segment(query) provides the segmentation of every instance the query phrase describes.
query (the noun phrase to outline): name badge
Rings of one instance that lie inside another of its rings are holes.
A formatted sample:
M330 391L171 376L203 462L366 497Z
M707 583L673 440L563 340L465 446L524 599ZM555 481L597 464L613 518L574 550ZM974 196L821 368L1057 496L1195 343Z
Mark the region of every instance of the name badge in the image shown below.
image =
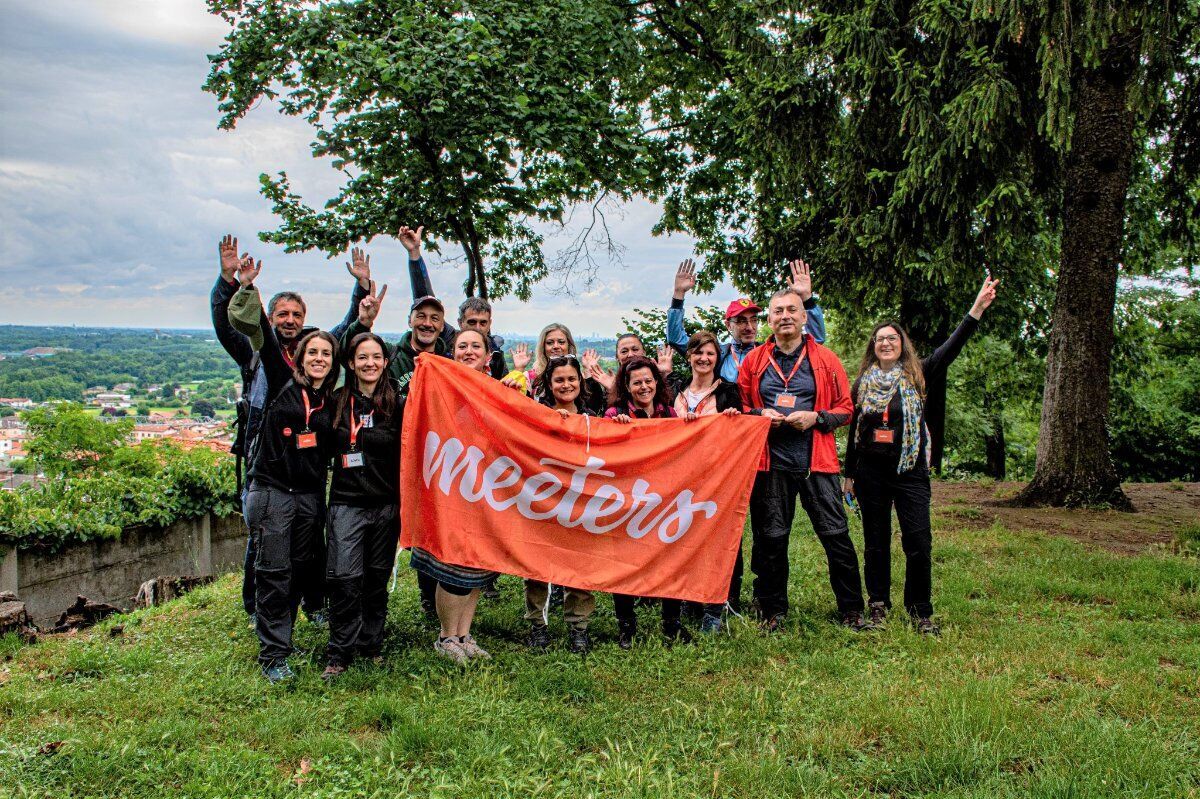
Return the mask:
M796 403L796 396L791 394L783 393L776 396L775 403L775 407L791 409L795 407Z
M305 449L317 447L317 436L315 432L302 432L296 435L296 443L298 449Z
M343 468L355 468L364 466L364 458L362 452L352 452L341 455L341 464Z
M886 428L876 428L873 433L873 439L875 443L891 444L894 443L894 430Z
M374 412L360 415L360 426L365 429L373 428L373 413Z

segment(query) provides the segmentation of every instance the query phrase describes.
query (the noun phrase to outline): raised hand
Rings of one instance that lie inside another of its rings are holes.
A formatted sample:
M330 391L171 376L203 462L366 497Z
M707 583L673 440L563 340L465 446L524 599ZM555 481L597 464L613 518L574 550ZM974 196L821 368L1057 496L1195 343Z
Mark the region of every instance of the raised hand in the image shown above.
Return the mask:
M611 390L616 376L599 366L598 360L587 365L586 370L588 376L595 380L607 391Z
M368 295L360 301L358 319L361 326L370 329L373 325L378 314L387 289L387 284L383 285L376 296L376 281L370 280L368 290Z
M529 364L531 359L528 345L524 343L520 343L509 351L512 356L514 369L521 371L525 371Z
M246 287L251 286L262 270L262 260L256 262L251 256L245 255L239 260L236 273L238 281L242 287Z
M687 292L696 286L695 266L694 261L689 258L680 263L674 278L673 298L682 300Z
M986 277L969 313L973 317L977 320L981 318L983 314L995 299L997 292L996 288L1000 280L991 278L990 273L984 276Z
M797 259L789 262L790 276L789 285L798 293L803 301L807 301L812 296L812 289L811 270L809 265L803 260Z
M657 351L657 365L661 373L664 377L673 370L673 350L668 346L664 345L659 347Z
M218 246L220 271L223 279L229 282L235 282L237 278L237 273L242 260L249 257L247 253L238 257L238 239L228 233L220 241Z
M424 227L422 225L414 230L407 226L402 226L399 231L398 238L400 242L409 253L410 260L419 260L421 253L421 245Z
M371 274L369 256L364 251L356 247L351 249L351 261L345 264L347 270L358 282L363 289L369 289L371 281Z

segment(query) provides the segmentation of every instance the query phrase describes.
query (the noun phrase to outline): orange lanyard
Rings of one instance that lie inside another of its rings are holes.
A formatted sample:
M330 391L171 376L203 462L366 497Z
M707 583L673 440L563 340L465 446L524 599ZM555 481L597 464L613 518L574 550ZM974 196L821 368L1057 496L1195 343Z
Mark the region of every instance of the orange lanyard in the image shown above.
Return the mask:
M319 411L324 407L324 400L323 398L321 404L313 408L310 402L307 389L302 387L302 396L305 409L305 423L304 432L308 432L310 423L311 416L314 412Z
M349 425L350 429L350 448L352 451L356 449L357 432L363 428L364 423L360 421L356 422L358 419L355 406L355 400L353 396L351 398L351 412Z
M801 352L800 356L789 374L785 377L781 368L773 357L773 353L768 355L770 363L783 382L784 392L788 392L790 380L795 376L800 366L804 362L806 355L806 347ZM776 347L773 344L772 353Z

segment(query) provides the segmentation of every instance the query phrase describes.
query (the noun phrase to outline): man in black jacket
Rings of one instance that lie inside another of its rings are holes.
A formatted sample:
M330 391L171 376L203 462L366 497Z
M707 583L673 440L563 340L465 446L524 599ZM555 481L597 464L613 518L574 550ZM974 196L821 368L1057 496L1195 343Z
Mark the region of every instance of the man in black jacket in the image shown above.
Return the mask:
M238 433L232 450L240 459L249 453L268 400L266 379L262 372L258 357L249 339L231 327L228 317L228 307L239 286L236 275L239 265L250 257L248 253L238 254L238 240L227 234L218 244L220 273L210 295L213 325L217 339L240 368L243 386L242 397L238 409ZM267 313L277 337L290 359L299 340L317 328L305 327L306 306L300 294L284 290L272 297L268 304ZM369 263L357 256L347 268L356 281L351 297L350 309L341 323L330 331L336 339L357 315L359 302L366 296L370 283ZM243 605L247 613L253 617L255 610L254 554L252 541L249 537L244 565ZM317 622L323 621L324 590L320 584L309 587L303 599L304 612Z

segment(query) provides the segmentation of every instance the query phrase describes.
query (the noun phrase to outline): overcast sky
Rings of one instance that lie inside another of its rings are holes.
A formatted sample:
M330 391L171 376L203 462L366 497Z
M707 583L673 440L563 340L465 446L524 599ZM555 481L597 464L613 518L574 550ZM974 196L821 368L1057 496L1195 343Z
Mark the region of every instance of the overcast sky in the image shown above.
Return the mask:
M310 155L311 130L301 121L281 117L264 103L232 132L218 131L214 97L200 91L208 69L205 54L216 51L227 29L222 21L206 14L204 0L0 0L0 323L194 327L209 326L207 295L216 273L216 241L230 231L264 260L263 289L291 288L305 294L312 324L328 326L345 311L350 281L340 259L331 262L319 254L288 254L256 240L256 233L277 226L268 204L258 193L258 174L286 169L296 189L317 206L334 193L338 174ZM681 236L654 238L649 231L659 214L649 203L635 201L610 217L615 238L627 249L622 264L606 268L590 290L576 285L574 295L555 294L543 286L528 305L511 299L497 302L495 328L500 331L534 332L550 321L565 321L579 334L614 334L631 308L663 305L669 297L674 266L690 253L691 240ZM369 246L376 275L408 295L403 249L392 239L376 238ZM434 256L428 258L439 295L458 301L465 271ZM404 327L404 306L385 303L381 326L392 331ZM546 250L550 257L573 237L571 230L547 237ZM727 286L714 294L714 301L732 298Z

